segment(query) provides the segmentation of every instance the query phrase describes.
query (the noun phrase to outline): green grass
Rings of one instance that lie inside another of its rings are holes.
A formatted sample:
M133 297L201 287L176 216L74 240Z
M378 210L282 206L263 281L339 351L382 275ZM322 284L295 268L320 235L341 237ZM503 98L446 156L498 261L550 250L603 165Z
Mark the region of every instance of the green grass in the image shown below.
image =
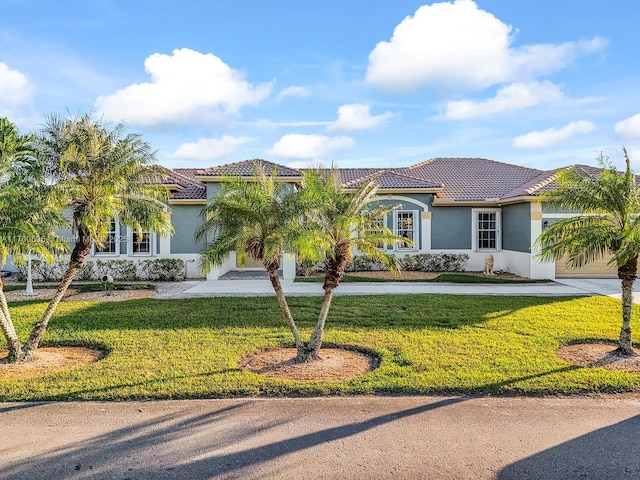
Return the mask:
M465 284L507 284L530 283L547 283L551 280L539 279L515 279L485 276L467 273L442 273L436 277L429 279L412 279L399 277L391 279L385 279L377 277L373 277L345 274L340 282L348 283L353 282L366 283L389 282L437 283L441 282ZM324 281L324 276L301 277L296 277L294 282L321 283Z
M62 302L44 339L47 345L93 345L106 349L110 354L98 363L32 379L0 379L0 401L93 399L100 400L228 397L250 395L407 394L446 393L525 394L530 395L628 391L640 388L640 375L570 365L556 357L554 351L564 343L617 338L620 321L620 302L607 297L520 297L421 295L385 296L337 297L327 325L326 343L362 349L377 354L381 360L379 368L369 374L346 381L304 382L270 379L237 368L238 358L257 349L290 345L291 336L281 319L275 298L211 298L161 301L150 299L125 302ZM290 305L304 335L310 335L320 303L320 298L299 297L290 299ZM30 324L46 306L45 302L34 301L10 304L21 337L26 337ZM637 330L638 317L634 317L632 327Z

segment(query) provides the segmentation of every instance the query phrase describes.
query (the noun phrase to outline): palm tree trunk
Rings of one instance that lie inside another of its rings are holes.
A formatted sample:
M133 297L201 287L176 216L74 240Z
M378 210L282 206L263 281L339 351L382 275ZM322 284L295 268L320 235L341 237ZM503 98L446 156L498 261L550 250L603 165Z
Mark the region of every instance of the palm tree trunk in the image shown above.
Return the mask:
M304 361L310 361L319 359L318 353L321 347L326 320L331 306L334 289L332 288L326 288L324 293L323 300L318 320L307 349L307 355Z
M0 277L0 327L7 342L8 348L8 363L20 363L24 358L24 354L22 349L22 345L18 337L11 319L5 294L3 289L4 285Z
M24 351L25 361L30 360L38 346L42 337L55 310L62 299L71 283L82 266L91 248L91 241L88 232L83 228L79 228L76 238L76 242L70 258L69 264L61 282L42 316L39 321L34 327L29 338L24 347Z
M619 338L617 352L626 356L631 356L635 355L632 346L632 342L630 322L631 321L633 301L633 286L636 278L638 257L636 256L628 261L627 263L618 269L618 276L621 280L622 284L622 325Z
M267 271L278 301L282 313L289 328L293 335L298 352L305 348L304 342L303 342L289 308L278 275L277 266L274 268L268 268Z

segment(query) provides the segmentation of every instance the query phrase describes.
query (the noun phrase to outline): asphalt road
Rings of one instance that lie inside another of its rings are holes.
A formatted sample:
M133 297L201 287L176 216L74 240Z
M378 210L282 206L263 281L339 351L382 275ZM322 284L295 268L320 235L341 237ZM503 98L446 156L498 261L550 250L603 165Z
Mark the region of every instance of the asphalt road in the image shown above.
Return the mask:
M5 479L302 479L640 479L640 395L617 396L544 398L434 397L356 397L293 399L255 399L124 402L92 402L0 404L0 478Z

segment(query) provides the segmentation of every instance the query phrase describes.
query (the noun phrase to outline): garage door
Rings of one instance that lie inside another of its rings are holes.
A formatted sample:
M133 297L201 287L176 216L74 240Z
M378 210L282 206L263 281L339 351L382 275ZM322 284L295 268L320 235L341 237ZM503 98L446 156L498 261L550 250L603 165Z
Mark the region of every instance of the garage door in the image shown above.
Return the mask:
M555 272L556 278L617 278L617 268L614 266L610 266L606 263L610 260L610 256L605 258L593 261L580 268L571 268L567 266L564 259L556 261Z

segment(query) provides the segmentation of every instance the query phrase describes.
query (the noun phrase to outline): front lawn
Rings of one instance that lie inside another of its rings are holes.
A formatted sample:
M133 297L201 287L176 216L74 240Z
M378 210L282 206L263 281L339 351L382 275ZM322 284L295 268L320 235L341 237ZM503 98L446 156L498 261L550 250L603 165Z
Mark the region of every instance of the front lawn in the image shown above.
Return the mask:
M273 298L211 298L163 301L150 299L116 303L68 302L61 304L45 338L47 344L95 345L108 350L110 355L99 362L60 373L29 379L0 379L0 400L136 399L147 398L200 398L251 395L302 395L404 393L456 393L531 394L629 391L640 387L640 375L573 366L555 357L554 350L564 343L596 339L616 340L620 322L620 302L606 297L517 297L422 295L337 297L329 318L325 343L360 348L378 355L381 360L378 370L347 381L301 382L270 379L239 369L236 364L241 356L261 348L289 345L292 341ZM309 335L319 308L320 298L290 298L291 308L305 335ZM35 319L47 303L35 301L10 304L22 338L27 335L27 319ZM638 332L636 316L632 326Z

